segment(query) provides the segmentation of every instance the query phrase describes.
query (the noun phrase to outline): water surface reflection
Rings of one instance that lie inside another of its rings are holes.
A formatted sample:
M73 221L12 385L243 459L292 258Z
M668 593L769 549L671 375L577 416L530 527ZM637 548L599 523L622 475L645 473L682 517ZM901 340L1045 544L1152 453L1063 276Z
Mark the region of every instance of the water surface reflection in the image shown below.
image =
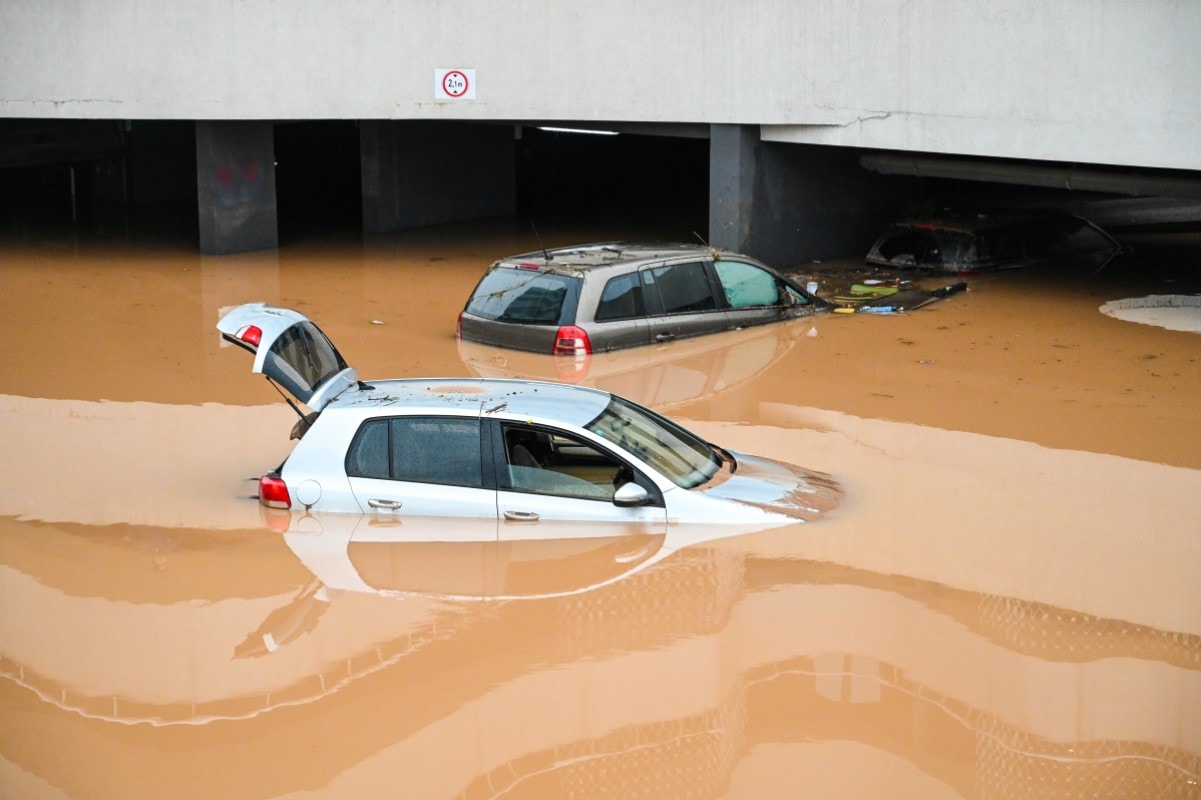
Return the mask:
M860 788L880 796L900 780L917 796L1032 796L1044 781L1188 797L1201 749L1193 722L1201 713L1201 636L826 562L782 557L780 541L805 537L806 525L685 548L618 581L544 599L448 602L434 592L329 589L277 536L265 531L224 532L219 546L208 531L174 531L172 547L147 546L153 531L125 532L7 521L0 578L8 605L1 695L7 718L73 745L69 754L39 750L24 737L6 739L6 758L31 774L62 781L65 759L90 796L278 797L307 787L335 797L352 790L379 797L399 774L422 796L562 796L616 772L634 793L718 797L726 786L800 788L833 781L839 765L872 774ZM462 552L454 564L433 550L407 553L404 569L434 573L458 587L478 576L479 562ZM613 561L612 550L576 547L566 571L589 580ZM253 770L253 786L211 778ZM83 550L107 579L78 567ZM379 576L379 552L356 565ZM199 574L221 575L208 589Z
M399 784L414 797L762 797L814 795L927 798L1201 797L1201 436L1191 421L1201 394L1190 351L1165 331L1122 332L1083 313L1092 300L1029 275L986 280L970 294L911 318L810 321L598 358L543 377L599 384L660 407L715 441L832 473L848 490L843 506L824 520L765 531L514 529L495 523L432 525L263 517L247 481L286 456L292 414L266 385L247 385L244 359L226 358L212 327L222 307L255 299L299 307L317 318L364 375L389 376L559 369L552 359L458 349L452 316L492 251L512 253L529 246L476 235L214 260L159 252L108 261L90 254L41 252L0 274L7 297L24 311L0 321L13 355L0 374L0 794L15 797L394 797ZM84 357L71 343L88 338L119 356ZM1025 311L1011 304L1016 285L1042 290Z

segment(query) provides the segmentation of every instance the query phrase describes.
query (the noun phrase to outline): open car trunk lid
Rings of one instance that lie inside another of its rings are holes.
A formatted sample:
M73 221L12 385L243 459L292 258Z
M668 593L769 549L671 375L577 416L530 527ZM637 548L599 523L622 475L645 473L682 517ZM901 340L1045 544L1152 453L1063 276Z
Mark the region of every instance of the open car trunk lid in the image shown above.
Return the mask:
M229 312L218 322L217 327L224 339L254 353L252 372L264 374L314 411L320 411L344 390L358 383L357 372L348 366L338 351L318 327L304 316L292 310L268 306L261 302L242 305Z

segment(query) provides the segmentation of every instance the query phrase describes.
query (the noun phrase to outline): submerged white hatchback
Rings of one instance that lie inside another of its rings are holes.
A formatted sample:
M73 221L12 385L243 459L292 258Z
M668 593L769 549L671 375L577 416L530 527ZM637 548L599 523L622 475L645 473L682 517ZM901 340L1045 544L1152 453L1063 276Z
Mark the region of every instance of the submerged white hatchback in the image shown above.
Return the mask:
M284 463L259 479L259 500L268 507L404 517L476 517L528 522L569 520L632 523L709 523L775 525L815 519L837 505L842 490L829 475L713 445L655 412L610 393L582 387L535 381L444 378L362 381L317 326L299 312L252 302L227 313L216 326L224 338L254 354L252 372L263 374L310 409L291 432L299 442Z

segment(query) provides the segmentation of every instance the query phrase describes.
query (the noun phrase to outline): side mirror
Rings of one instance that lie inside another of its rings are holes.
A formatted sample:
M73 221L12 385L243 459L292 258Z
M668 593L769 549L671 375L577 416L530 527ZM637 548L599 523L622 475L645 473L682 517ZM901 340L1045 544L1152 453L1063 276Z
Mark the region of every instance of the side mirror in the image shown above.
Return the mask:
M614 505L621 507L633 507L645 505L650 501L650 494L643 487L632 481L624 484L615 490L612 498Z

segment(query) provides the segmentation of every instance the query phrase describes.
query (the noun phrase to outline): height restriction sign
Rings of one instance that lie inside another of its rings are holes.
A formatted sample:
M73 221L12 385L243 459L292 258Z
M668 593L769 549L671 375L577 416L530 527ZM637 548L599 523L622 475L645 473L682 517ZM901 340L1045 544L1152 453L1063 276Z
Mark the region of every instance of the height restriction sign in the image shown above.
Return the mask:
M436 100L446 100L475 99L475 69L435 69L435 79L434 96Z

